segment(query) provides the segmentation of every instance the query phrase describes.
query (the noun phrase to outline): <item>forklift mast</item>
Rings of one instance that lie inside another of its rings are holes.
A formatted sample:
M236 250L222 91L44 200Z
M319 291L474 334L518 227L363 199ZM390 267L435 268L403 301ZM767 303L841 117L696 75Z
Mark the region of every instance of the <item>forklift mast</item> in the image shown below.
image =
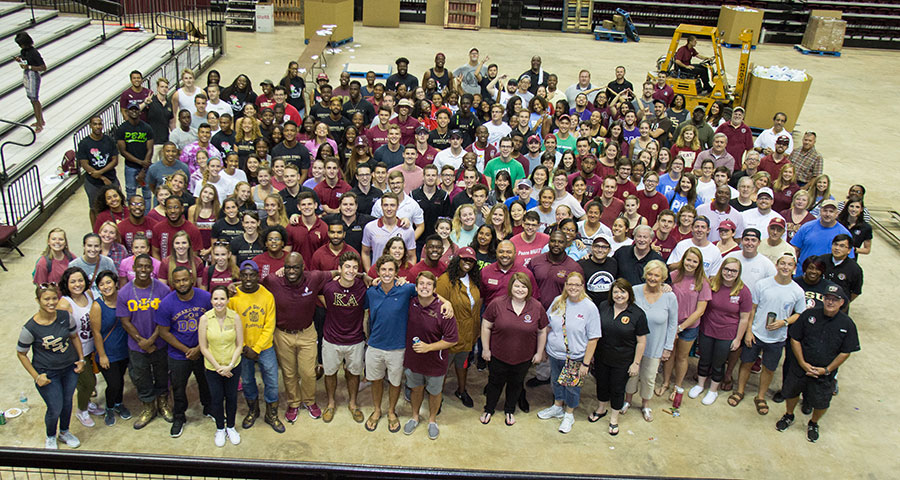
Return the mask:
M743 105L743 96L749 71L749 61L753 31L750 29L744 29L739 37L742 43L740 59L733 96L734 96L734 106Z

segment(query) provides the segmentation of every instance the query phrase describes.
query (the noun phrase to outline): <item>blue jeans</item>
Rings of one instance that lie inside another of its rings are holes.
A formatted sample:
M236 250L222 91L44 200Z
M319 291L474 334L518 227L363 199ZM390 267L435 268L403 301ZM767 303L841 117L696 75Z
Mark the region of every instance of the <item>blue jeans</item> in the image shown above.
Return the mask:
M550 355L549 360L551 372L550 377L550 381L553 390L554 400L558 402L562 401L565 406L573 409L578 407L580 400L581 387L566 387L559 384L557 380L566 363L566 359L558 360ZM583 359L575 359L580 363Z
M242 357L241 366L241 376L244 397L249 400L256 400L258 397L258 390L255 378L255 369L258 363L261 372L264 384L264 398L266 403L274 403L278 402L278 370L277 359L274 347L270 347L260 353L258 359L252 360L245 356Z
M129 166L128 164L124 164L124 170L126 186L126 200L135 194L138 186L137 183L136 178L141 169ZM146 204L151 205L150 201L152 197L149 187L147 187L145 182L145 186L141 187L143 196Z
M74 371L74 367L70 366L62 369L56 370L37 369L38 374L44 374L52 381L44 386L36 386L47 407L44 419L47 437L55 437L57 433L57 423L60 431L68 431L73 405L73 397L79 375Z

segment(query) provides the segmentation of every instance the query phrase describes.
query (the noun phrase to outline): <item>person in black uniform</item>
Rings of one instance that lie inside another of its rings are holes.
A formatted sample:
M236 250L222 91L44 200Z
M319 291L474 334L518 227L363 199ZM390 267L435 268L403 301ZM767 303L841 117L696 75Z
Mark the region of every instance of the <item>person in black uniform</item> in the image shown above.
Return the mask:
M841 309L849 299L843 289L837 285L832 285L825 291L823 308L808 309L802 313L798 321L790 326L789 336L795 360L791 365L782 391L786 401L786 412L776 424L777 431L784 431L795 421L794 410L802 393L813 409L807 428L807 439L811 442L816 442L819 437L819 421L829 408L837 369L849 358L851 353L861 350L855 323Z
M841 310L845 313L849 313L849 304L853 301L862 293L863 277L863 272L855 259L848 256L852 247L852 238L846 234L838 234L832 241L832 254L818 256L825 264L824 277L840 286L849 296Z

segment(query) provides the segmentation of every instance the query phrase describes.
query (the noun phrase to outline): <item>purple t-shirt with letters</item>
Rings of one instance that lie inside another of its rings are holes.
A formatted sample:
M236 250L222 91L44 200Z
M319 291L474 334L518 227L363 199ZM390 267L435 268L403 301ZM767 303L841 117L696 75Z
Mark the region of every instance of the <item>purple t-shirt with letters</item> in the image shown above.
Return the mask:
M154 318L157 313L161 300L171 291L167 285L153 278L151 285L145 289L137 288L132 280L118 292L116 316L129 318L133 326L137 329L139 336L149 338L153 333L157 325ZM129 350L145 353L139 346L137 342L129 336L128 341ZM158 338L154 345L159 349L165 346L166 342Z
M211 303L211 294L198 288L193 288L193 295L191 299L186 301L180 299L177 292L173 291L166 296L160 303L155 320L160 327L170 327L170 333L179 341L187 347L192 348L198 346L198 325L201 316L212 308ZM176 360L187 360L185 353L169 344L168 349L169 357Z

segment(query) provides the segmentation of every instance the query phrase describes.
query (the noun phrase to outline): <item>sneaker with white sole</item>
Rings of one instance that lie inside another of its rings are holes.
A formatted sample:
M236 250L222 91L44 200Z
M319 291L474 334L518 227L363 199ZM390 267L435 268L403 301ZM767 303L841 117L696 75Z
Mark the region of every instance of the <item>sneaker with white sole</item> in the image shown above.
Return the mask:
M68 447L73 448L78 448L81 444L80 440L71 433L71 432L67 430L65 431L60 431L59 435L59 439L66 443Z
M562 406L558 406L554 404L549 407L542 410L536 415L541 419L561 418L564 416L565 412Z
M439 429L437 423L429 423L427 428L428 438L432 440L436 440L438 438L439 434Z
M718 392L716 391L708 391L701 401L703 405L707 405L708 406L713 404L716 400L718 396Z
M564 413L562 420L559 427L559 432L565 434L569 433L572 429L575 419L573 413Z
M696 398L703 392L704 388L703 386L698 384L691 388L688 393L689 398L694 399Z
M54 437L47 437L45 441L45 449L58 449L58 444L57 439L54 435Z
M241 438L240 434L233 427L229 427L225 429L226 436L233 445L237 445L241 443Z
M88 411L84 411L76 409L75 416L84 426L89 428L94 426L95 424L94 420L90 418L90 415Z
M224 447L226 440L226 433L225 429L217 429L214 436L214 442L217 447Z
M104 416L106 412L106 409L101 407L93 402L89 402L87 411L92 415L99 416Z

